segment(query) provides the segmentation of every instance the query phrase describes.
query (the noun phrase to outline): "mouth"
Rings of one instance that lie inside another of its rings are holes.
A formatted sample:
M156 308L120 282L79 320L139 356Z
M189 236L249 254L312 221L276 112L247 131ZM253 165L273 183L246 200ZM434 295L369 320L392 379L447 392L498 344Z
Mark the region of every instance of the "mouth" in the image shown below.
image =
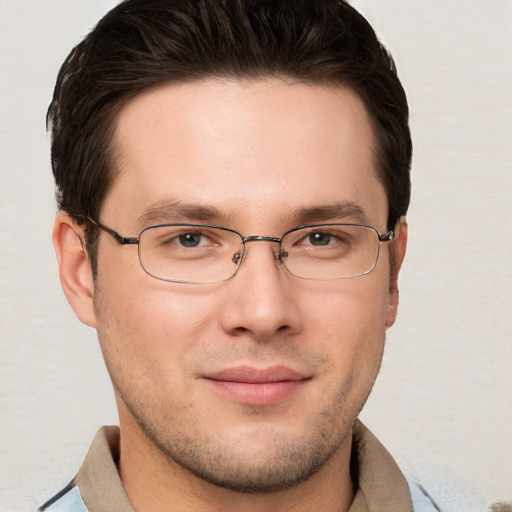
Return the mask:
M242 404L257 406L266 406L280 403L290 398L299 392L312 378L285 366L277 366L263 369L259 369L248 366L240 366L222 370L202 377L215 391L232 400Z

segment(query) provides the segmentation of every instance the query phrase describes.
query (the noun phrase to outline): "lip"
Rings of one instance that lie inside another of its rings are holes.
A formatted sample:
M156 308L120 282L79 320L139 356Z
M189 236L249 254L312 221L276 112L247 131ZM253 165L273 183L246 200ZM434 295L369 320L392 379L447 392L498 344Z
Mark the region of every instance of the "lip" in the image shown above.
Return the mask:
M289 398L298 392L311 378L285 366L277 366L261 369L248 366L237 366L202 376L204 380L218 392L230 399L243 404L260 406L277 404Z

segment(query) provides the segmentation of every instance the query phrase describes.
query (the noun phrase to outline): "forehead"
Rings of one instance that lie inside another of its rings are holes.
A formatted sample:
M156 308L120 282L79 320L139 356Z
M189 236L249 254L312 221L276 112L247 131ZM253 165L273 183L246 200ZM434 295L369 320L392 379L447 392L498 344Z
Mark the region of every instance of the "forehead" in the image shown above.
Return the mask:
M358 96L348 88L328 87L298 83L291 84L278 80L242 81L210 80L163 86L140 95L129 102L119 115L114 141L118 158L119 173L105 200L104 211L120 216L133 223L141 219L148 210L158 205L182 203L216 208L227 218L281 216L298 209L349 202L360 206L374 223L378 217L387 215L387 204L384 191L376 176L374 152L374 137L367 111Z

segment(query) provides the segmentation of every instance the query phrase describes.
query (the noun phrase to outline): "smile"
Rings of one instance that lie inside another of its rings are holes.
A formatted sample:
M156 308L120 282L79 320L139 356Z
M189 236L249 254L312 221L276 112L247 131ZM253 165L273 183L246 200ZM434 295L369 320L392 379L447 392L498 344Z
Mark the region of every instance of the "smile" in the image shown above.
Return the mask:
M287 367L280 366L264 369L258 369L246 366L241 366L220 371L203 377L216 391L230 399L243 404L258 406L275 405L295 395L311 378Z

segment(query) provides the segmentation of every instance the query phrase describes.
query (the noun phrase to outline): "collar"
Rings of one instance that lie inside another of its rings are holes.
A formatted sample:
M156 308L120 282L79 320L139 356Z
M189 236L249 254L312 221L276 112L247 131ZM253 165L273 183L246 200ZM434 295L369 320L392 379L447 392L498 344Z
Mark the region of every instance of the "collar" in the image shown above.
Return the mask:
M379 441L361 422L357 421L354 425L352 451L352 464L356 471L358 482L355 498L348 512L379 512L383 511L390 512L414 512L409 488L406 480L393 458Z
M354 500L348 512L412 512L413 508L408 484L393 458L378 440L361 422L357 421L353 428L352 462L353 474L357 489ZM111 512L114 505L117 512L135 512L127 496L118 473L116 464L119 458L119 428L110 426L99 430L73 483L79 488L84 502L90 512Z

